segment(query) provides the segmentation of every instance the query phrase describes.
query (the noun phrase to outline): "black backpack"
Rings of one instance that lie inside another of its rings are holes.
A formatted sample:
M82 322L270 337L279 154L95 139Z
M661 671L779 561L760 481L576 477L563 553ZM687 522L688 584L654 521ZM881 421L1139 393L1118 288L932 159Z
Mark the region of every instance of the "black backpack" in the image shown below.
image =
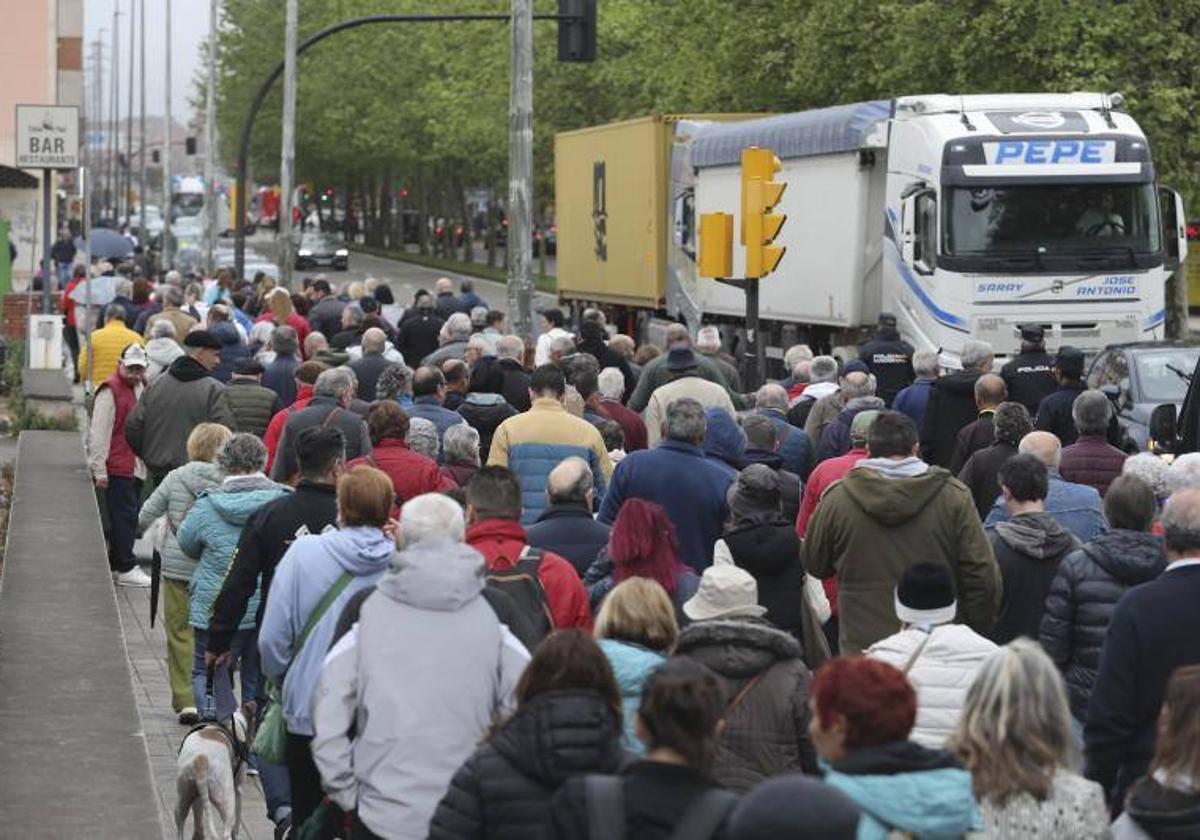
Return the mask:
M546 594L538 573L544 554L541 550L526 546L513 567L508 569L493 569L488 571L486 577L487 582L484 594L500 619L525 646L531 652L554 628Z
M622 776L586 775L583 780L588 824L588 840L623 840L625 835L626 815ZM718 788L713 788L699 795L683 815L668 840L709 840L721 829L738 799L737 794Z

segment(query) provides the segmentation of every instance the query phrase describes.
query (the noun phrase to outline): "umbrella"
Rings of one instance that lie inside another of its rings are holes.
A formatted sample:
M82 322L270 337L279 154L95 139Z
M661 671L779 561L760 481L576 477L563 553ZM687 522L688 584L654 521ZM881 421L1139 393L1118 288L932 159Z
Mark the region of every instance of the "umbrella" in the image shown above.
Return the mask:
M121 259L132 253L133 245L131 241L117 231L106 228L93 228L90 233L91 247L91 254L92 258L109 259ZM87 250L87 244L83 238L77 238L74 243L79 251Z
M91 279L90 303L94 306L105 306L113 301L116 296L116 285L118 278L111 275L101 275ZM87 305L88 301L87 280L79 283L70 295L71 299L81 305Z

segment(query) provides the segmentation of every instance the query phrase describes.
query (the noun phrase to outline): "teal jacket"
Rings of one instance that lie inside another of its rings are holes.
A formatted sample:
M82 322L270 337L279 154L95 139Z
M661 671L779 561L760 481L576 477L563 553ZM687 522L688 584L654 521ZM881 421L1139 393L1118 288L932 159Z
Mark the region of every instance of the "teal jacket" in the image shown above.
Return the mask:
M260 475L230 477L217 487L201 493L176 534L182 552L198 561L189 585L189 623L193 628L208 629L213 605L231 565L243 528L250 516L267 503L287 493L288 489ZM254 628L260 594L257 587L238 629Z
M831 768L823 764L826 782L850 796L863 810L857 833L858 840L885 840L892 831L927 840L947 840L983 830L984 824L973 794L971 776L949 752L926 749L913 742L901 741L853 751Z
M621 694L624 731L624 744L626 748L640 756L645 754L645 746L636 735L636 718L640 705L644 683L657 667L665 661L665 656L647 648L614 639L600 639L599 644L609 661Z

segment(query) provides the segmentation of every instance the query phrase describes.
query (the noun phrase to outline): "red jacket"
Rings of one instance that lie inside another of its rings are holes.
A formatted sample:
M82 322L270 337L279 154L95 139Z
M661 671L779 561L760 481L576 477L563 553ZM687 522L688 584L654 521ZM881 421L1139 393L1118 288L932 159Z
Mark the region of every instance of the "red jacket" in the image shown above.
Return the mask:
M269 475L271 469L280 438L287 420L292 414L308 405L313 396L313 385L303 384L298 387L296 400L289 406L276 413L272 418L263 437L263 441L268 453L268 458L265 471Z
M804 486L804 495L796 523L796 531L801 540L805 538L807 526L825 490L834 483L840 480L860 461L869 456L866 448L853 448L846 454L823 461L814 468ZM837 576L833 575L822 582L830 602L832 613L837 615L838 591Z
M639 414L615 400L603 399L601 405L602 409L609 417L620 425L624 434L625 442L624 450L626 453L647 449L648 433L644 422Z
M361 465L372 466L384 472L391 479L396 497L396 508L418 495L442 492L455 488L455 484L440 473L436 462L410 449L405 441L392 438L387 438L374 444L372 454L352 460L347 464L348 468Z
M307 319L295 312L286 317L286 324L296 330L298 345L303 355L304 342L308 335L311 331L311 327ZM268 322L273 321L273 313L268 311L257 317L256 322Z
M1099 435L1080 435L1075 443L1062 449L1059 472L1066 481L1084 484L1095 488L1103 498L1112 481L1121 474L1127 454L1108 443L1104 434Z
M137 393L118 373L114 373L101 383L100 388L108 388L113 395L115 410L115 414L107 461L105 467L109 476L132 478L136 472L137 457L127 441L124 432L126 419L137 403Z
M551 552L545 552L539 567L539 578L545 591L552 618L557 629L576 627L592 630L592 619L587 593L574 567L560 556ZM484 556L488 569L508 569L513 567L527 544L525 530L518 521L491 519L477 523L469 528L466 535L466 542Z

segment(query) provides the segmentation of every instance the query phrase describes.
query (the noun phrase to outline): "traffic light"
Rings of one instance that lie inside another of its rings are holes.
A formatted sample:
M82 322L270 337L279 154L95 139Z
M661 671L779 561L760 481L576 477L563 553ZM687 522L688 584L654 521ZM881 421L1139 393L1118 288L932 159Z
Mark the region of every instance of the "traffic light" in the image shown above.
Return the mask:
M572 18L572 20L558 20L558 61L563 62L584 63L596 61L596 0L558 0L558 16Z
M151 159L152 163L156 165L160 164L160 150L152 150L151 155Z
M185 137L185 153L189 156L194 156L197 151L197 138L193 136Z
M742 150L741 169L742 203L741 240L745 248L745 278L759 278L774 271L785 252L784 247L771 244L778 235L786 219L785 215L771 212L781 199L786 183L771 180L781 168L781 163L771 150L754 147Z
M732 277L732 245L733 215L725 213L707 213L700 216L699 237L699 273L700 277L727 278Z

